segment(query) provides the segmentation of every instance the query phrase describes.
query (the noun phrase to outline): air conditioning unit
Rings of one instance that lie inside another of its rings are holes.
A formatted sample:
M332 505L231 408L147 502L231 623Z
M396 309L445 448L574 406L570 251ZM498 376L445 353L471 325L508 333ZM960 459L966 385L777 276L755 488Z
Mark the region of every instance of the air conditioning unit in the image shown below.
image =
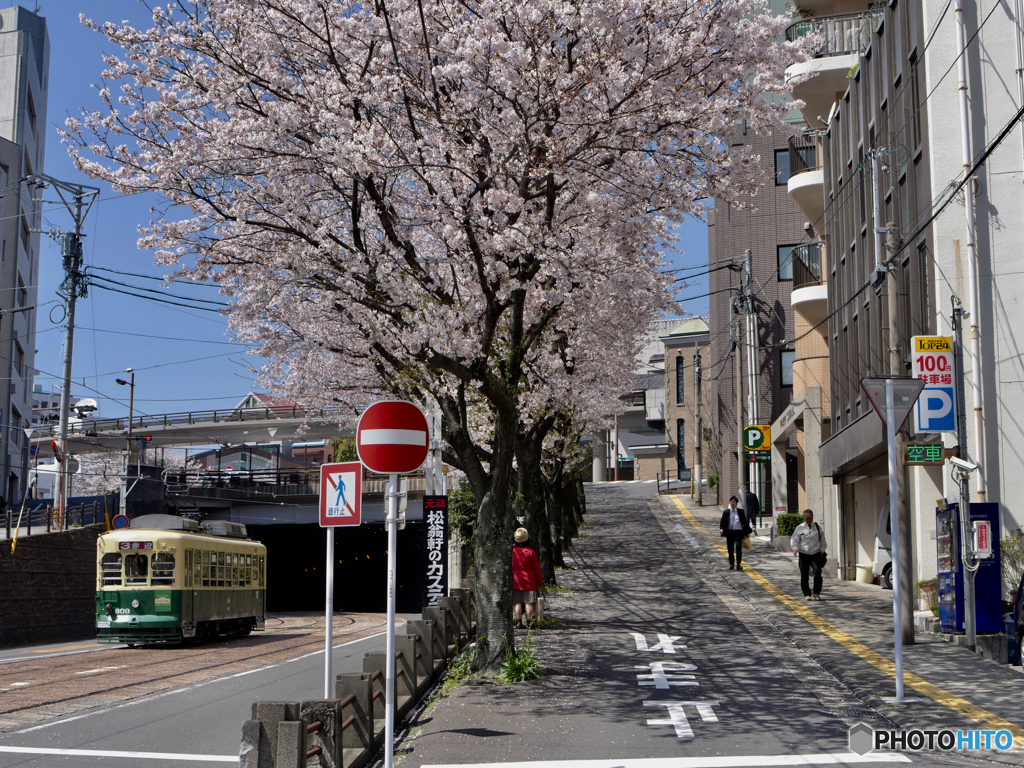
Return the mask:
M237 538L247 538L246 525L223 520L210 520L202 523L202 532L210 535Z

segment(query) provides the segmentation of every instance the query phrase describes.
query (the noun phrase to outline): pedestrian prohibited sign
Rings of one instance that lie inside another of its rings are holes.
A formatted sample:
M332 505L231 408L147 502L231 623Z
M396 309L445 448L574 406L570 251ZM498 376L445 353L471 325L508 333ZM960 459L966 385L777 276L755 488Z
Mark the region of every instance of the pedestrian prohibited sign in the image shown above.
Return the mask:
M361 488L362 466L359 462L348 462L321 465L320 502L320 527L349 526L359 526L361 522Z
M914 408L914 424L916 432L956 432L956 417L954 384L955 380L954 360L951 337L939 336L914 336L911 340L913 352L912 365L912 376L925 381L925 386Z
M747 450L756 451L768 451L771 449L770 432L770 425L752 425L745 428L743 434L744 446Z

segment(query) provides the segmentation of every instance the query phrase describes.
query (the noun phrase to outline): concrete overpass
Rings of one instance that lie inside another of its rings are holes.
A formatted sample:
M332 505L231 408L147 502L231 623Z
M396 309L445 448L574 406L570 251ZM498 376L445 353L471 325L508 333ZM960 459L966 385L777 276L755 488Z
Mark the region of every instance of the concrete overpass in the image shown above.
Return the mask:
M354 429L341 428L337 421L352 414L339 408L309 412L297 407L273 406L274 407L203 411L157 415L136 415L130 420L134 437L151 436L147 447L227 445L348 438L354 438ZM128 434L129 418L116 419L88 419L69 425L67 449L74 455L124 449ZM44 458L54 455L50 445L59 435L58 425L35 427L30 439L38 448L38 457Z

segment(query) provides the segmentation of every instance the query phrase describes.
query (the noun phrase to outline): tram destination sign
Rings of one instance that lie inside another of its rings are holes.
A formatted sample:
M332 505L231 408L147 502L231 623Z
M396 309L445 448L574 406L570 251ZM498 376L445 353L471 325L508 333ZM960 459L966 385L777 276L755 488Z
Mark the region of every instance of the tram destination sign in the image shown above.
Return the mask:
M153 550L153 541L123 541L119 543L119 550L124 551L144 551Z

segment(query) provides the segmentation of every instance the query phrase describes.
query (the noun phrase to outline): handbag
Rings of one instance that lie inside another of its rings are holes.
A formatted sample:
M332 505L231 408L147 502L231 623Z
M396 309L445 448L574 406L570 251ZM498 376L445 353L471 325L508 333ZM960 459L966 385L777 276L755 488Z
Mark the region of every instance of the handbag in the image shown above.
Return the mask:
M752 543L749 535L742 539L742 549L747 550L752 550Z
M817 555L817 562L819 566L823 568L827 561L827 553L824 551L820 551Z

